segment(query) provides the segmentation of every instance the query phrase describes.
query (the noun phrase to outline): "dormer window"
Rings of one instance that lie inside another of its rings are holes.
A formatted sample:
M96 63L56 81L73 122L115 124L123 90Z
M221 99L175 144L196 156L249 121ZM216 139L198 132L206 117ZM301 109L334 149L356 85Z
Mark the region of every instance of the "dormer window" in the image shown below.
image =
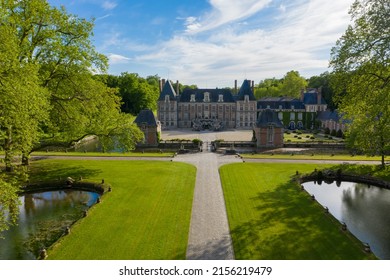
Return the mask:
M249 102L249 95L245 95L244 97L244 101L247 102Z
M190 102L195 102L195 94L191 94L191 97Z
M202 101L206 102L210 102L210 93L209 92L205 92L204 95L204 100Z
M291 109L294 110L295 108L295 106L293 105L291 105Z
M279 109L281 110L282 109L282 105L279 105Z
M170 100L169 95L165 95L165 102L169 102Z
M223 102L223 96L221 93L219 96L218 102Z

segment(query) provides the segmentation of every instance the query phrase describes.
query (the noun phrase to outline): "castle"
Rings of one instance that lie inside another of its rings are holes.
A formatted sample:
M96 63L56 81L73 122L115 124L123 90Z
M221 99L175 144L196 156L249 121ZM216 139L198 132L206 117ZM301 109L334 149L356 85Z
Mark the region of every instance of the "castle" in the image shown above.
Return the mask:
M175 90L170 81L161 80L160 89L160 95L158 101L158 112L157 119L161 122L161 129L191 128L194 130L199 130L208 129L212 130L235 129L253 129L256 125L261 113L266 109L270 109L276 113L284 128L289 129L311 129L315 127L318 112L323 112L327 111L327 105L322 96L320 89L310 89L301 92L300 98L279 97L263 98L257 101L254 95L254 81L244 80L240 88L238 89L236 79L234 90L226 89L186 89L180 93L178 81Z

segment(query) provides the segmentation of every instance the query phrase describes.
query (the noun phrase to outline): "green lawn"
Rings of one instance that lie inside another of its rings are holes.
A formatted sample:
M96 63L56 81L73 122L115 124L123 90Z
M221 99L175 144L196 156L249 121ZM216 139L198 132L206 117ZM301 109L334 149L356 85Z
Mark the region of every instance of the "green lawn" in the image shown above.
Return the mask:
M299 172L310 172L317 168L324 168L326 165L299 164L255 163L238 163L221 166L220 171L236 259L368 259L375 257L371 254L367 254L363 252L362 244L354 237L341 231L339 223L329 214L325 214L323 208L317 203L312 201L307 193L301 190L297 184L288 182L298 169Z
M378 156L373 156L357 155L353 156L346 154L334 154L333 156L330 154L312 154L314 155L308 154L272 154L262 154L241 154L242 158L275 159L292 159L300 160L304 159L319 160L334 160L347 161L351 160L356 161L380 161L382 157ZM386 156L385 160L389 159Z
M104 153L102 152L58 152L50 151L48 152L40 151L38 152L34 152L30 155L35 156L81 156L85 157L90 156L117 157L170 157L174 155L174 153L172 152L144 152L146 153L138 152L125 152L127 153L111 152Z
M102 198L102 202L92 207L89 212L87 217L80 220L71 228L71 234L59 240L48 252L49 259L66 259L70 260L83 259L93 260L98 259L185 259L195 181L196 168L188 164L173 162L143 161L98 161L45 160L32 163L32 181L70 176L76 178L81 177L99 181L103 178L112 185L112 192L106 193Z
M289 142L296 143L303 143L307 142L307 143L320 141L330 143L341 142L345 141L341 138L333 137L331 139L327 138L331 135L316 134L310 133L303 133L299 134L295 133L291 132L293 133L284 133L284 141L285 143ZM312 140L311 137L315 137Z

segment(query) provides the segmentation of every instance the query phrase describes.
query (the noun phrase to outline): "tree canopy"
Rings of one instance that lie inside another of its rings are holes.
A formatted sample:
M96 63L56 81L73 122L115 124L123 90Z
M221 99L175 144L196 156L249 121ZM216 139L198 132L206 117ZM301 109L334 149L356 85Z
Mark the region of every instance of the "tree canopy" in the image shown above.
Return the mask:
M348 27L343 36L337 41L336 45L332 50L330 64L333 68L333 85L337 93L336 100L339 104L339 108L345 119L351 120L347 135L350 145L368 154L378 154L382 156L382 166L384 166L384 158L390 149L390 31L390 23L389 19L390 9L390 2L386 0L357 0L352 5L350 11L352 22Z
M31 152L46 145L57 145L68 146L89 135L98 135L106 146L114 145L115 139L121 139L122 148L126 150L133 148L136 142L142 140L142 133L133 122L133 116L122 113L120 109L121 99L116 89L111 89L94 77L94 71L106 72L108 59L96 51L91 41L94 21L89 21L68 13L64 8L51 7L46 0L5 0L0 3L0 149L4 151L6 170L15 172L8 174L0 172L0 230L8 225L4 222L5 212L15 208L15 191L25 177L23 169L13 169L14 156L22 155L25 160Z
M299 98L301 90L306 88L308 84L305 78L300 75L298 71L288 71L282 79L270 78L262 80L255 88L254 92L255 96L259 99L263 97L268 97L287 96L292 97Z

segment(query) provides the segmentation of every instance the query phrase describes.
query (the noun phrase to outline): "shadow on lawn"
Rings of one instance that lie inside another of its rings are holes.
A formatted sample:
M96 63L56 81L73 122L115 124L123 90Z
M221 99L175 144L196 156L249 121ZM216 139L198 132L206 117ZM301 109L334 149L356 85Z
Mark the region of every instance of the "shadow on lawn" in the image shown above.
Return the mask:
M233 256L232 252L230 252L230 238L226 234L222 239L218 240L210 240L201 245L193 246L189 245L187 249L187 260L228 260L229 256Z
M75 179L79 179L80 177L85 178L95 176L101 173L101 170L89 168L82 165L75 166L75 165L64 166L63 164L50 162L51 163L39 163L38 165L34 165L30 166L30 180L32 183L36 182L56 180L61 179L65 180L67 177L71 177Z
M235 253L237 259L279 259L277 260L290 259L359 259L363 256L357 247L350 252L351 243L346 240L338 226L337 221L330 217L330 214L326 214L318 203L312 201L309 195L301 190L294 182L289 182L279 186L271 191L260 192L257 196L252 199L258 202L253 210L258 218L242 224L238 226L231 231Z

